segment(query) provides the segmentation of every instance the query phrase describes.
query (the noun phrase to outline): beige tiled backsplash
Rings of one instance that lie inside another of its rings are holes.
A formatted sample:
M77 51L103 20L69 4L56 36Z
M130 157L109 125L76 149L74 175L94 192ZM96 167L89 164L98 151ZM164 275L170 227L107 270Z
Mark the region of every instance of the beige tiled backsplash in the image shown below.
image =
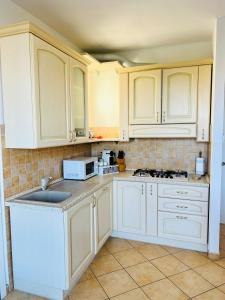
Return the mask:
M208 155L208 143L197 143L195 139L173 139L134 139L129 142L119 142L121 143L105 142L96 144L92 144L92 156L98 155L103 149L108 149L116 151L121 150L125 152L126 165L127 169L148 168L166 169L170 169L174 170L179 169L186 170L191 173L195 172L195 159L198 155L199 151L202 151L203 156L207 159Z

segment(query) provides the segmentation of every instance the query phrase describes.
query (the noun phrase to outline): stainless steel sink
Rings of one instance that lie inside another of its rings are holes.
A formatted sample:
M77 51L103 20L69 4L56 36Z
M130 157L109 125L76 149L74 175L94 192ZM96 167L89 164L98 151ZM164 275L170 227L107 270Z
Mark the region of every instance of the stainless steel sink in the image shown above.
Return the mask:
M54 203L59 203L67 199L73 195L69 192L53 191L48 190L46 191L39 191L31 193L28 194L17 198L17 199L31 201L49 202Z

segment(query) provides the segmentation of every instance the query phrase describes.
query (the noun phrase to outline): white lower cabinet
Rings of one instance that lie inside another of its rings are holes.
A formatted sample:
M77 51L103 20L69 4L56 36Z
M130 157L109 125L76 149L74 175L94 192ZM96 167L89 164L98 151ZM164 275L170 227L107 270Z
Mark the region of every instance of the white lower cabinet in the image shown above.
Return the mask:
M112 232L112 186L113 185L109 184L108 185L102 188L94 194L95 200L95 253L97 253L111 234Z
M207 217L191 215L172 213L162 212L158 212L158 236L160 237L179 240L188 241L196 243L200 243L204 244L207 243L207 225L208 221Z
M95 255L95 249L99 250L111 233L112 227L112 189L110 184L104 186L91 195L85 198L70 208L63 211L61 208L19 203L10 203L11 227L14 280L14 285L16 289L50 299L59 300L63 300L88 267Z
M208 186L189 185L184 183L178 184L170 184L145 182L140 180L140 182L132 181L118 180L115 185L114 206L114 226L113 235L118 237L138 240L152 243L156 243L202 251L207 251L208 217Z
M85 270L94 257L94 231L93 208L93 196L91 196L82 201L67 211L65 213L65 225L66 233L65 231L67 253L68 273L69 289L71 289L80 276Z
M145 234L146 230L146 196L145 183L137 182L132 182L122 181L118 183L118 229L119 231L138 234Z

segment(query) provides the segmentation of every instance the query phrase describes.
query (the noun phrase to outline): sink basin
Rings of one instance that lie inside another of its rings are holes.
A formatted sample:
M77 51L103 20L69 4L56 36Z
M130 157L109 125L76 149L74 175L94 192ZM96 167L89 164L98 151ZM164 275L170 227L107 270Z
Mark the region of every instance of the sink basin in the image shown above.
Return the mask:
M73 195L69 192L53 191L49 191L49 190L47 191L39 191L27 194L16 199L31 201L49 202L52 203L59 203L67 199Z

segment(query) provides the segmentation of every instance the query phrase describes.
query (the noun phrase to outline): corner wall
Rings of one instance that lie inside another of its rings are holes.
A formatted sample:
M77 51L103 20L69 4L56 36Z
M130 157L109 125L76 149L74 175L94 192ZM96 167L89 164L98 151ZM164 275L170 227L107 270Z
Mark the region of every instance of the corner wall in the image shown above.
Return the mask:
M209 253L219 254L219 243L220 221L221 199L225 201L222 197L222 165L221 165L223 158L223 134L224 112L224 104L225 72L225 16L217 19L215 26L214 39L214 59L213 78L212 101L211 126L211 161L210 194L209 226Z

